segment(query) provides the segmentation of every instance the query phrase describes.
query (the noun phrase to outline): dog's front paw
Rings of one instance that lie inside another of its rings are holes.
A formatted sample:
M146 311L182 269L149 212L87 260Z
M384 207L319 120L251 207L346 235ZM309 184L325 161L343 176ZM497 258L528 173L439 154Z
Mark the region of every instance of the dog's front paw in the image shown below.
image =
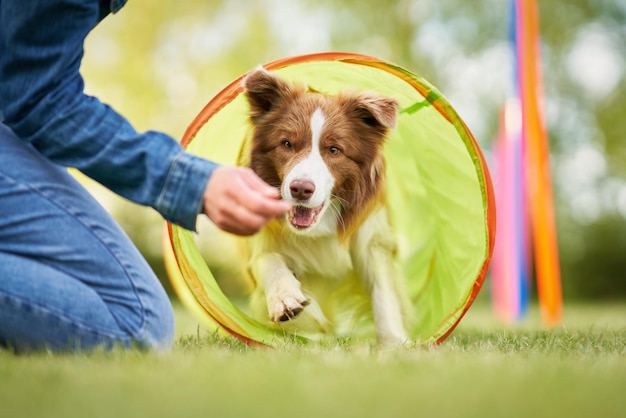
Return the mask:
M310 302L299 289L294 289L288 293L280 293L271 298L268 298L268 308L270 320L274 322L282 322L292 320L302 312L305 306L307 306Z

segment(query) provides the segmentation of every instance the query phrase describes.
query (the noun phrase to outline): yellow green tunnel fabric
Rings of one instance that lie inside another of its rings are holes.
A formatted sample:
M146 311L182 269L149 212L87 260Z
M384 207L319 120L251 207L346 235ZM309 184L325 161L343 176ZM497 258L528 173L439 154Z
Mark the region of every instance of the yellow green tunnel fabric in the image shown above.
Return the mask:
M311 89L332 95L344 89L369 90L397 98L401 109L396 128L391 131L384 151L387 162L387 185L392 221L398 234L399 254L408 289L415 311L415 324L409 331L412 338L422 343L441 342L446 338L469 308L483 283L492 253L495 236L495 205L490 178L482 153L467 127L439 91L422 78L401 67L372 57L343 53L324 53L288 58L265 65L266 69L274 71L286 79L307 84ZM223 293L197 247L192 233L174 225L168 225L169 241L166 246L166 264L172 285L184 305L209 329L232 335L250 344L274 345L283 335L252 319L236 307ZM243 96L239 77L213 98L190 125L182 141L188 151L223 164L236 164L249 127L247 102Z

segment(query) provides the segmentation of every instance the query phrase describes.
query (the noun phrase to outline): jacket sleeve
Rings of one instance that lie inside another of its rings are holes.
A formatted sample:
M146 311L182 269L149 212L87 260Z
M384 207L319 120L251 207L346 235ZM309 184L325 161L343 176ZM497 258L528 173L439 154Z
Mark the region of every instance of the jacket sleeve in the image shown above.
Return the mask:
M203 192L216 164L186 153L177 141L163 133L155 132L137 133L125 118L97 99L84 94L84 83L79 71L83 53L84 39L102 16L101 0L0 0L0 118L21 138L31 144L46 157L61 165L74 167L119 194L137 203L153 207L166 219L189 229L195 229L196 217L202 208Z

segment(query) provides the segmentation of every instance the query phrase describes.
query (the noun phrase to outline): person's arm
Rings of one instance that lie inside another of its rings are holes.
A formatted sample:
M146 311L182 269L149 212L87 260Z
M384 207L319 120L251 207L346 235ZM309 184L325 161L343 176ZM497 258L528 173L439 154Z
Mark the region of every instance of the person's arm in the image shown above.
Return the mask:
M44 155L58 164L77 168L115 192L135 202L153 207L167 219L189 229L194 229L196 217L203 209L207 182L218 165L184 152L177 141L163 133L155 132L137 133L123 117L97 99L83 94L84 85L79 70L83 52L83 42L88 33L97 23L101 13L99 0L0 0L0 107L5 123L21 138L30 143Z

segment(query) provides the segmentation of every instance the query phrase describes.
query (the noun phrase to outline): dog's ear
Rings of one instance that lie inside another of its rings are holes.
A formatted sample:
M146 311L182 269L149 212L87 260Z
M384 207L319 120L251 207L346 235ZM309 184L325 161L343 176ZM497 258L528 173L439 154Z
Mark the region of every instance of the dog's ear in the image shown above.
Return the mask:
M242 86L251 108L250 116L254 121L273 109L286 97L293 92L289 84L282 79L271 73L261 66L259 66L250 72L242 81Z
M355 99L355 112L358 117L370 126L381 126L385 128L394 128L396 124L399 106L398 101L394 98L367 92L363 92L358 94Z

